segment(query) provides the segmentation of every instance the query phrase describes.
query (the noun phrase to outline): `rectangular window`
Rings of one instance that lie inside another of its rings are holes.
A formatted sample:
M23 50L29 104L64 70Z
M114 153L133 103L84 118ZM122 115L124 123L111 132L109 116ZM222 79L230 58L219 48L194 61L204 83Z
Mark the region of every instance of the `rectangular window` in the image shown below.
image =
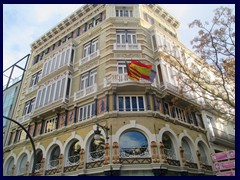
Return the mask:
M165 114L168 114L170 116L169 104L168 103L164 103Z
M41 56L38 55L36 56L35 56L33 61L33 65L37 63L39 61L39 57Z
M55 44L52 45L52 50L56 49L55 48Z
M73 32L71 32L68 38L69 39L71 39L73 36Z
M62 45L61 44L61 40L58 41L58 46Z
M116 17L133 17L133 8L131 7L116 7L116 12L115 10L116 14Z
M94 115L94 111L93 113L94 109L95 103L92 103L88 104L82 107L79 107L79 113L78 120L80 121L85 120L90 118Z
M45 54L48 54L50 49L50 48L51 47L47 48Z
M38 72L32 76L32 81L31 79L30 87L31 87L37 84L40 78L42 71L40 71Z
M98 40L95 39L91 41L84 45L83 53L84 51L83 56L84 57L86 57L90 55L91 54L92 54L98 50Z
M118 96L118 110L121 111L143 111L145 110L144 105L144 101L143 96Z
M54 131L56 128L56 117L54 118L52 118L45 121L44 133L48 133Z
M125 62L118 62L117 69L118 67L117 71L118 69L118 74L126 74L127 73L127 69L126 64Z
M187 117L186 119L185 111L182 109L178 107L175 107L175 116L177 119L182 121L187 122Z
M72 79L68 78L67 87L66 94L66 98L69 98L70 88L71 80Z
M127 31L128 30L124 31L117 31L116 36L117 40L117 44L126 44L124 43L132 44L136 44L137 42L136 37L136 33L132 31Z
M76 31L76 37L78 37L80 33L80 26Z
M72 49L71 54L70 64L71 63L73 63L74 53L74 49Z
M96 79L97 73L96 69L95 69L91 71L82 75L81 80L80 86L81 86L80 88L81 90L91 86L95 84L96 84Z
M39 58L40 62L42 60L44 55L44 51L43 50L40 56L40 60Z
M63 43L66 42L67 38L67 37L66 35L63 39Z

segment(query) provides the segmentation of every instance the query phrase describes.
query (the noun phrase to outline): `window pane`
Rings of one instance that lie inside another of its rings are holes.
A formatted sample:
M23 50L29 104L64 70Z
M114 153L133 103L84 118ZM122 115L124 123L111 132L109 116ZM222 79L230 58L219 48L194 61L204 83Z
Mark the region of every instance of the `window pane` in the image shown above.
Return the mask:
M117 35L117 42L119 45L120 41L120 35Z
M132 35L127 35L127 40L130 45L132 43L131 36Z
M84 111L83 114L83 120L86 119L87 113L87 107L85 106L83 110Z
M144 106L143 97L138 97L139 109L139 111L144 111Z
M58 53L57 58L55 69L58 69L60 62L60 53L59 55Z
M142 133L135 131L131 131L129 132L124 132L120 137L120 155L122 158L135 157L144 157L149 156L148 149L148 142L146 138Z
M65 79L67 78L63 78L62 81L61 85L60 98L62 98L64 93L65 87L66 87L65 84Z
M78 118L81 122L82 118L82 115L83 111L82 113L83 109L81 108L80 107L79 114L79 118Z
M65 64L67 64L69 60L69 55L70 49L67 49L65 60Z
M51 86L50 84L47 88L45 101L44 104L44 105L48 104L49 96L50 92L50 88Z
M132 109L133 111L137 111L137 98L136 97L132 97Z
M51 89L51 93L49 99L49 103L51 103L53 99L55 88L55 84L56 83L52 84Z
M59 92L61 80L60 80L56 82L58 83L57 84L55 92L55 99L56 101L59 97Z
M134 44L138 43L136 41L136 35L132 35L133 43Z
M65 51L63 51L61 55L61 59L60 66L58 67L62 67L64 63L65 53Z
M91 104L91 116L94 116L95 114L95 103Z
M125 35L120 36L122 37L122 44L125 44L126 42L126 40Z
M55 62L56 58L55 57L52 61L52 64L50 72L53 72L55 69Z
M43 105L43 101L45 97L45 93L46 89L45 87L42 92L41 100L40 103L39 107L41 107Z
M122 67L118 67L118 74L122 74L123 72L122 71Z
M130 97L125 97L125 103L126 111L131 111L130 104Z
M123 111L124 110L123 107L124 109L123 104L123 97L118 97L118 105L119 111Z

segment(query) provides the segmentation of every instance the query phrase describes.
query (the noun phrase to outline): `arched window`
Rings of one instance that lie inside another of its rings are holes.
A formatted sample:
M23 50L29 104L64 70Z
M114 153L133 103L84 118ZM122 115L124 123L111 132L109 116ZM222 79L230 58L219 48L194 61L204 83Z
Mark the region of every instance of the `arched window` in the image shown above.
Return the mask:
M20 175L24 174L25 170L26 170L27 156L26 154L23 154L19 160L19 164L17 174Z
M208 165L209 165L207 158L206 151L202 142L199 142L198 144L200 155L201 160L203 164Z
M59 163L59 160L60 150L59 146L55 146L51 152L50 156L48 169L52 169L57 167Z
M6 169L5 173L7 176L11 176L12 174L12 170L14 169L12 169L14 165L14 158L12 157L10 157L7 162L6 165Z
M42 150L38 150L36 156L36 162L35 171L39 171L39 170L41 167L41 163L43 156Z
M67 157L66 166L75 165L75 164L79 164L80 156L80 152L81 148L80 143L78 140L74 140L71 144L69 148Z
M164 154L165 154L167 159L171 159L176 160L176 156L173 144L171 139L168 134L164 133L162 138L162 142L164 145Z
M124 132L120 137L120 157L123 158L142 157L149 157L148 144L147 138L141 132L135 131L126 131L128 132Z
M105 153L104 149L105 141L103 135L102 137L101 135L99 140L95 140L93 137L90 143L89 147L88 162L91 162L100 161L104 159L104 153Z
M194 162L192 154L191 149L189 145L189 144L186 139L182 139L182 148L183 148L186 161L190 162Z

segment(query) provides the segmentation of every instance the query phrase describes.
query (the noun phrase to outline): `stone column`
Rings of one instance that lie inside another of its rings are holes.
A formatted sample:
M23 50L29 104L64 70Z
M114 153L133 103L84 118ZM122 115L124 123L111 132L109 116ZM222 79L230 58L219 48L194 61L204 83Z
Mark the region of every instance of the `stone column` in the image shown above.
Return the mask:
M160 163L167 163L166 157L164 153L164 145L161 141L160 144Z
M180 153L180 156L183 166L187 166L187 163L185 158L184 151L181 145L179 149Z
M104 160L103 164L105 165L109 164L110 159L109 155L110 155L109 147L109 143L105 143L105 148L104 146L105 151Z
M44 167L45 169L44 163L45 165L45 158L42 158L41 163L40 170L39 168L39 173L38 173L40 176L45 174L43 174Z
M14 164L12 168L12 174L11 172L12 176L14 176L14 172L15 172L16 165Z
M80 162L78 168L78 169L82 169L84 165L84 160L85 152L83 148L82 148L80 152Z
M115 164L119 163L119 151L118 147L119 147L117 142L113 142L113 161L112 159L113 164Z
M58 157L59 161L58 168L57 170L57 173L61 173L63 165L63 154L60 154L59 159Z
M27 161L25 170L24 171L24 176L27 176L28 172L29 165L29 161Z
M196 152L196 153L198 160L199 164L199 168L202 169L203 165L201 159L200 155L201 157L201 155L198 149Z
M152 162L155 163L159 163L160 162L157 150L157 146L155 141L152 141L151 144L152 159Z

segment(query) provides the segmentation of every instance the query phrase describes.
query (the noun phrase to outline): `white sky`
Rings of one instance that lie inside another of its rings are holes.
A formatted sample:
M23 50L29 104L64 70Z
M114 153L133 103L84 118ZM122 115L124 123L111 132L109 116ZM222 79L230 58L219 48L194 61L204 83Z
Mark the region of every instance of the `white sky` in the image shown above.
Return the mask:
M29 53L30 53L30 44L40 37L45 33L52 28L78 8L82 6L81 4L16 4L18 5L10 4L3 4L3 70L7 68ZM179 35L180 40L186 47L191 48L190 41L197 35L197 31L193 29L188 29L188 24L194 20L199 19L203 21L209 21L213 16L213 10L221 6L222 5L220 4L205 4L159 4L167 11L180 22ZM222 6L227 6L232 8L236 7L233 5L226 4Z

